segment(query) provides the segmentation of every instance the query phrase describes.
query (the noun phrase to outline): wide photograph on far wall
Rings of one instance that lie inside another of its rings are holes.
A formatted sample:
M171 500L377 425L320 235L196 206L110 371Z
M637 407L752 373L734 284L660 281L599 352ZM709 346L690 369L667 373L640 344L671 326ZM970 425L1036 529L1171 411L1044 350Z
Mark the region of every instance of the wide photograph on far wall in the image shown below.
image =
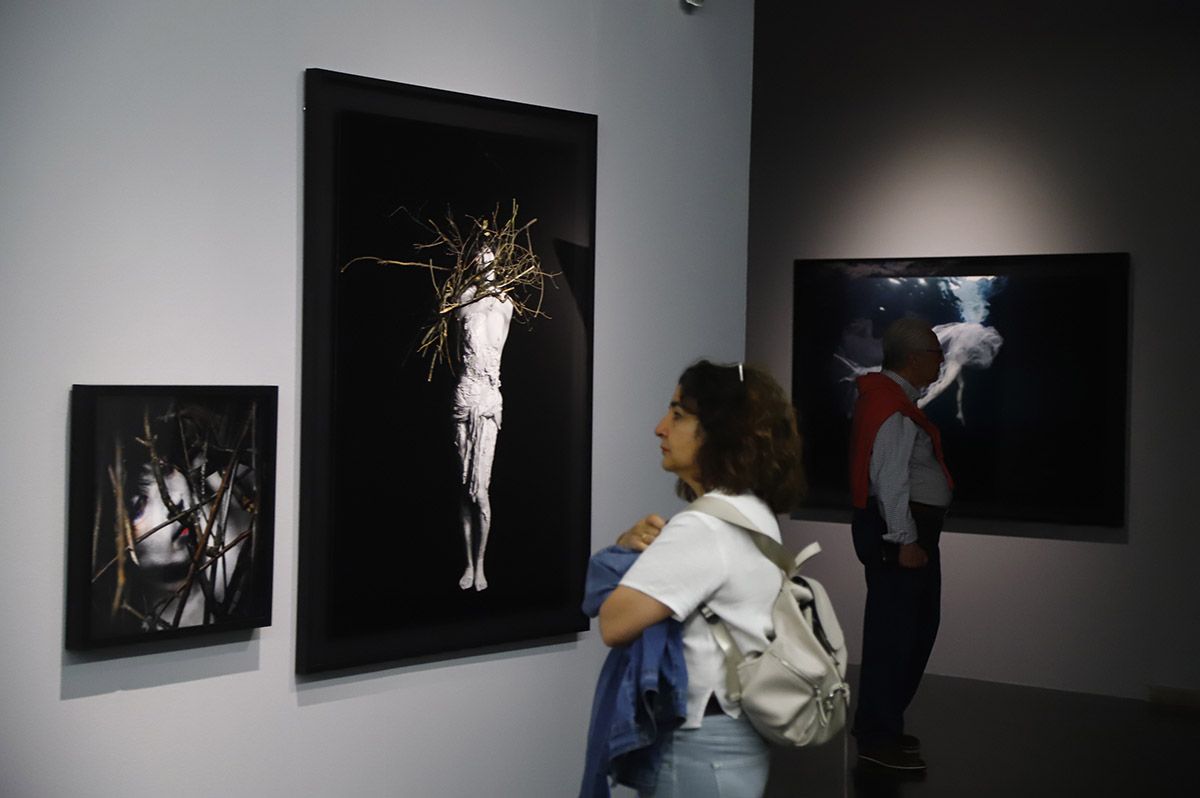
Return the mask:
M271 616L277 387L271 386L131 386L75 385L71 393L70 499L66 647L80 649L174 638L270 625Z
M301 504L297 671L304 673L529 643L586 629L580 603L590 539L592 313L596 116L311 69L305 87L305 240Z
M805 440L810 496L797 518L849 518L848 443L856 377L882 366L882 333L893 320L913 315L932 323L946 359L939 379L927 389L919 404L940 429L948 463L957 485L946 529L1080 540L1124 541L1126 524L1129 258L1127 253L853 260L797 260L794 267L793 394Z

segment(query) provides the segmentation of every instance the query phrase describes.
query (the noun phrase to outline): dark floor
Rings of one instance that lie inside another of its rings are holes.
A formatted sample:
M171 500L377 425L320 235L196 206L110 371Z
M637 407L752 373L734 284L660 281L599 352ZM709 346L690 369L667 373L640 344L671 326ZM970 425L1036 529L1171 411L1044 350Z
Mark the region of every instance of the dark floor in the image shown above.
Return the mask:
M819 798L845 796L860 798L990 798L994 796L1085 796L1089 798L1161 796L1200 796L1200 713L1194 710L1171 710L1147 702L927 675L906 719L909 732L920 736L928 773L922 780L900 779L857 766L853 739L838 738L822 747L792 751L775 750L766 798Z

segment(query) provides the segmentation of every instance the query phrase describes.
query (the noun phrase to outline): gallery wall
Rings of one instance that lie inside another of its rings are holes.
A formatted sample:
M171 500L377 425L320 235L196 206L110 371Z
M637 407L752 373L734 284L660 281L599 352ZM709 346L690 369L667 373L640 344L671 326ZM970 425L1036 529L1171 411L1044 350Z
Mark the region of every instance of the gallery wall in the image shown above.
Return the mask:
M995 534L956 534L953 518L943 539L944 586L941 634L928 669L934 673L1146 699L1152 687L1200 691L1200 604L1192 575L1200 550L1195 521L1195 455L1200 439L1191 399L1197 391L1194 302L1200 288L1196 218L1200 215L1200 43L1195 12L1178 3L1103 4L1086 18L1058 4L855 4L852 11L770 1L758 4L756 24L747 354L782 375L791 375L792 260L1128 251L1132 259L1128 543L1083 543ZM850 639L860 639L864 587L846 524L790 522L784 534L795 544L818 538L826 550L815 566L827 580ZM1089 397L1045 396L1045 402L1083 403Z
M293 674L298 503L303 69L315 67L597 114L599 123L594 366L593 547L600 547L643 513L672 511L671 481L658 470L653 429L681 368L699 355L736 360L744 350L752 31L752 4L721 1L687 14L676 0L489 0L207 3L176 0L43 3L15 0L0 5L0 256L0 545L8 568L0 586L0 793L17 796L104 795L570 795L578 783L592 690L604 651L595 633L512 650L301 680ZM71 383L279 385L274 624L255 633L199 645L82 656L63 652L68 398Z

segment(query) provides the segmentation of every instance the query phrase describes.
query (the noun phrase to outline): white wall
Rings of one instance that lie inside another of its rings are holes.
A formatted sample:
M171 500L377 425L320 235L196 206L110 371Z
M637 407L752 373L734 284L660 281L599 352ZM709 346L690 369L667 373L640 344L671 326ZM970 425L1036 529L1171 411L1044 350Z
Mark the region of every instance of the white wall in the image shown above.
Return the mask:
M791 265L796 258L849 258L1122 251L1132 253L1132 348L1130 500L1127 546L956 533L944 537L945 583L941 634L929 667L932 673L1142 698L1150 685L1200 690L1200 599L1193 576L1200 552L1195 515L1200 426L1195 417L1196 359L1200 193L1200 41L1195 10L1150 2L1106 5L1090 18L1036 4L975 6L956 3L855 5L856 12L800 10L795 4L759 3L757 11L747 357L765 361L780 375L790 375ZM820 563L851 639L859 640L864 589L846 525L792 522L785 532L793 542L819 538L826 549Z
M599 146L595 330L594 543L599 546L644 512L672 509L671 481L658 471L652 428L683 365L700 354L735 360L744 350L752 15L750 3L720 2L686 15L675 0L346 0L342 2L127 0L52 2L5 0L0 11L0 530L7 575L0 588L0 794L16 796L109 795L249 795L562 796L577 789L591 692L604 651L592 632L575 642L299 683L293 675L299 413L302 72L316 67L599 114ZM71 383L263 383L280 385L274 623L245 642L100 659L68 656L62 650L68 391Z

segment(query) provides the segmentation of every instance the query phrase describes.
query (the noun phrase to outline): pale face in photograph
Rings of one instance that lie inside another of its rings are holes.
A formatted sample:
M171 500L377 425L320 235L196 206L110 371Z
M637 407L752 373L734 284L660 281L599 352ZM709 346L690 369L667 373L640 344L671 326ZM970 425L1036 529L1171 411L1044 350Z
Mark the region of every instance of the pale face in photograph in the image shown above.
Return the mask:
M181 520L166 523L170 517L169 509L165 506L151 469L147 464L139 478L137 491L130 499L130 518L135 541L150 532L148 537L136 544L135 549L140 567L163 585L180 582L186 578L189 562L192 557L197 533ZM194 503L192 493L185 477L179 470L171 469L162 476L171 499L177 506L190 507Z
M130 499L130 520L135 541L141 539L135 546L137 574L141 584L152 596L160 592L165 596L175 591L186 582L199 537L204 530L193 528L187 518L173 520L154 478L151 468L147 464L142 472L136 492ZM210 519L214 504L209 502L193 516L199 523L209 525L209 548L224 548L249 527L249 515L227 492L217 508L216 519ZM213 597L224 599L226 582L231 576L242 548L242 543L228 548L206 572L211 579ZM163 481L176 507L191 508L198 504L198 499L181 470L171 468L163 473ZM188 603L191 614L185 614L184 626L202 622L202 616L196 615L203 607L199 586L195 585ZM220 487L219 475L211 474L205 481L210 496L216 495Z

